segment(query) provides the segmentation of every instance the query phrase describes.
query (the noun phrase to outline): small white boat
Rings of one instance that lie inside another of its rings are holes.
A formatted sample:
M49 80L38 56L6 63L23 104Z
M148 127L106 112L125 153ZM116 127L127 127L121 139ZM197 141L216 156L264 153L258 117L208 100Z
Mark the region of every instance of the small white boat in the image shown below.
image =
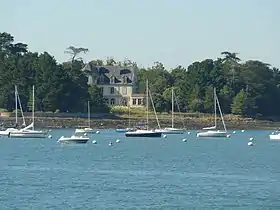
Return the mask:
M81 129L75 129L75 133L77 134L81 134L88 133L86 134L96 133L96 131L94 129L90 128L83 128Z
M125 135L127 137L161 137L162 133L160 132L155 131L151 130L138 130L134 131L126 132Z
M61 136L58 140L57 142L64 143L70 143L83 144L87 143L89 141L89 137L85 136L78 136L72 135L71 137L67 137Z
M269 136L270 140L280 140L280 133L276 134L270 134Z
M214 109L215 125L211 127L207 127L202 129L208 131L202 131L197 133L197 137L227 137L231 136L227 133L227 131L223 116L219 102L218 98L216 94L216 90L214 87ZM221 130L216 130L217 128L217 104L219 109L219 110L223 125L224 129L225 130L219 131Z
M89 100L87 104L88 108L88 127L85 128L75 129L75 134L85 134L85 133L89 134L96 133L96 131L90 127L90 104Z

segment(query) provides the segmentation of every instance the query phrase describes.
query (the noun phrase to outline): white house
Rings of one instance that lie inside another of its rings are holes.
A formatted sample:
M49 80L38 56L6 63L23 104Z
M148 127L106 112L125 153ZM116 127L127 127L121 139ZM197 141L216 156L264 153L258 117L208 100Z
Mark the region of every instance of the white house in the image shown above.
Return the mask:
M88 84L91 85L95 84L102 89L103 96L105 99L107 104L112 106L116 105L121 106L132 106L134 107L141 106L141 107L145 105L144 94L137 93L138 83L136 71L136 67L131 67L109 66L96 66L89 62L85 66L82 70L87 74L88 80Z

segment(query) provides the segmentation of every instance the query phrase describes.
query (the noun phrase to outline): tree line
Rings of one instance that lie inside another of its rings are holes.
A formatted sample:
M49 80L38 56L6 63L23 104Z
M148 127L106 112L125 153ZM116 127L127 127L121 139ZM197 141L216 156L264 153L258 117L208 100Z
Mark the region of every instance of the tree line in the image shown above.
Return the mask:
M258 60L241 61L237 53L227 52L222 52L220 58L197 61L191 64L186 68L179 66L173 69L166 69L161 62L155 62L152 67L144 68L137 68L139 92L144 93L146 80L148 78L156 110L160 112L169 112L171 108L171 88L174 88L175 97L181 111L188 112L194 112L213 113L214 104L213 91L215 86L223 112L227 114L268 117L275 116L280 116L280 71L268 64ZM10 111L14 109L14 94L13 86L17 84L23 108L27 111L30 107L32 85L35 85L35 94L36 110L46 111L75 112L86 112L86 101L90 101L92 111L99 112L106 112L110 110L104 102L101 91L97 86L87 86L87 77L81 70L85 64L80 56L81 54L89 51L85 48L68 47L66 53L71 55L70 61L58 63L53 56L48 53L29 52L27 45L22 43L14 43L14 38L10 33L0 33L0 107ZM135 62L127 59L123 61L116 61L109 56L105 61L97 60L91 61L96 65L138 66Z

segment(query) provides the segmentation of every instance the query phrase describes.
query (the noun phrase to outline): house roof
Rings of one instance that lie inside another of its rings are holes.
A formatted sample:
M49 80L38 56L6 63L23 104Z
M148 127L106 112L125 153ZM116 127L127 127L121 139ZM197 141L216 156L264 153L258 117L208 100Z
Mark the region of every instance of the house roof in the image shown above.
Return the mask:
M91 62L90 62L86 64L82 70L82 71L95 78L97 84L116 83L136 83L136 68L131 66L127 67L115 66L96 66Z

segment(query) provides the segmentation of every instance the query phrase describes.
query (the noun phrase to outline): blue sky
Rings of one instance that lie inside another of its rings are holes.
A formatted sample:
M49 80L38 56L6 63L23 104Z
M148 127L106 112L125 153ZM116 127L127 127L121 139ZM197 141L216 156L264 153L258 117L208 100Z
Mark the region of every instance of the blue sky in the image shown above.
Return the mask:
M143 66L150 66L156 61L162 62L168 69L180 65L187 67L192 62L209 58L216 58L220 56L220 52L225 51L238 52L241 59L259 59L280 68L280 57L279 53L280 45L280 29L279 25L280 15L280 0L237 0L233 1L225 0L90 0L50 0L46 1L40 0L0 0L1 9L0 16L0 30L8 32L14 36L15 40L27 43L31 51L47 51L56 57L59 62L66 61L68 57L64 52L67 47L71 45L89 48L90 52L84 56L84 60L101 59L111 56L118 60L128 58Z

